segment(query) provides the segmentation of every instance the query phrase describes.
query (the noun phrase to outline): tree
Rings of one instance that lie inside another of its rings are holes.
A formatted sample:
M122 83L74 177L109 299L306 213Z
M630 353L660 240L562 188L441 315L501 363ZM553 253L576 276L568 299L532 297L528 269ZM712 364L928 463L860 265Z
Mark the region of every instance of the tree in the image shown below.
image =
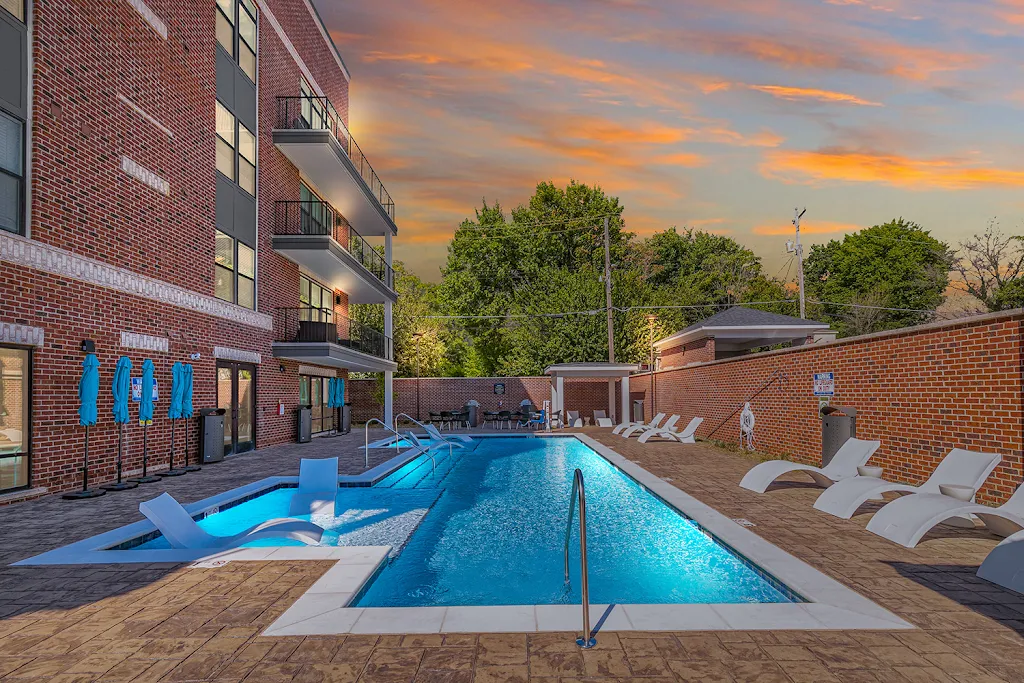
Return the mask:
M981 301L989 311L1002 310L1019 307L1024 300L1019 281L1024 271L1024 245L1020 236L1004 236L996 220L991 220L981 235L975 234L971 238L960 243L960 253L953 266L967 292Z
M943 302L953 256L946 244L934 238L920 226L901 218L830 241L827 245L813 245L805 262L805 285L809 299L824 302L811 310L817 310L816 316L835 325L843 336L919 324L932 319L937 308Z

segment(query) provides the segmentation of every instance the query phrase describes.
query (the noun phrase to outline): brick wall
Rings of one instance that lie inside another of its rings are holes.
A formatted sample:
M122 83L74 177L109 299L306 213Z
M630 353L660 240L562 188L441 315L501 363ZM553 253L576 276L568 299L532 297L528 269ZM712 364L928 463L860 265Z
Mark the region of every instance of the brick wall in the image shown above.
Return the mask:
M665 349L660 353L661 367L681 367L693 363L711 361L715 360L715 337L704 337L690 342L686 344Z
M804 462L820 464L820 425L812 384L813 373L835 372L835 405L848 405L858 409L858 437L883 441L871 463L886 467L887 476L919 484L953 447L1002 453L1004 459L979 496L987 503L1002 503L1021 482L1024 420L1022 405L1022 312L1017 311L842 340L829 344L802 346L631 377L631 396L645 398L647 419L656 411L681 414L681 425L697 414L706 418L697 436L708 437L720 423L725 422L712 438L738 443L738 414L725 419L776 372L782 378L751 402L757 421L755 431L757 449L771 454L784 454Z

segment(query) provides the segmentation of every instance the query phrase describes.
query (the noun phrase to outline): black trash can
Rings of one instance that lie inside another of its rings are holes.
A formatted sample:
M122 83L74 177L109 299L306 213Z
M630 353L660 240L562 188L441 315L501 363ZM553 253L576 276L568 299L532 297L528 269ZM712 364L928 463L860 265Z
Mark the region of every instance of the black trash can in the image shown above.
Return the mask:
M310 442L312 437L311 410L311 406L299 406L297 413L297 443L306 443Z
M342 405L341 412L342 416L341 423L341 433L348 434L351 430L351 404L346 403Z
M225 449L224 436L224 417L226 410L222 408L206 408L200 410L200 436L199 445L201 462L205 464L223 461Z
M633 415L632 420L635 422L644 423L644 403L643 399L633 400Z

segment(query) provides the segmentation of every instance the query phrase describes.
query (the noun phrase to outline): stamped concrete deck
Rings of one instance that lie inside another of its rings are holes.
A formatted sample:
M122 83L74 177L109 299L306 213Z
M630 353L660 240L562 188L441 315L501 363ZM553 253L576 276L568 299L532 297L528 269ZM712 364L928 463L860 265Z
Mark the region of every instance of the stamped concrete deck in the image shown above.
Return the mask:
M9 563L138 519L137 502L165 490L186 503L271 475L296 473L299 457L340 456L346 474L362 469L361 435L265 449L178 479L89 501L70 502L50 497L0 509L0 679L16 681L448 681L757 681L762 682L899 681L976 682L1021 680L1024 667L1024 598L976 579L977 565L998 539L982 531L944 530L931 535L915 550L904 549L865 531L867 513L848 521L831 518L810 508L817 491L793 479L759 497L736 486L753 461L706 445L637 444L592 428L588 433L726 515L754 522L753 531L920 627L910 631L766 631L699 633L599 633L597 650L580 653L569 634L410 635L264 638L258 635L331 566L332 562L236 562L209 570L178 566L6 567Z

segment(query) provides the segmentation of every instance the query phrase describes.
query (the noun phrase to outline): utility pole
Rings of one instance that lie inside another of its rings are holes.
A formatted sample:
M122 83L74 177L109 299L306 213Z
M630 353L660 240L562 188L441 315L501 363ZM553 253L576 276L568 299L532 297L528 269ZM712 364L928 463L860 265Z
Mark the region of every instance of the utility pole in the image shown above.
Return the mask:
M800 241L800 220L806 212L806 207L802 211L798 209L794 209L794 219L791 221L795 228L795 242L787 242L787 253L795 253L798 261L798 282L799 296L800 318L806 319L805 289L804 284L803 253L802 245Z
M610 363L615 363L614 336L614 329L612 303L612 287L611 274L610 249L609 216L604 216L604 247L605 265L604 274L606 298L607 331L608 333L608 359Z

